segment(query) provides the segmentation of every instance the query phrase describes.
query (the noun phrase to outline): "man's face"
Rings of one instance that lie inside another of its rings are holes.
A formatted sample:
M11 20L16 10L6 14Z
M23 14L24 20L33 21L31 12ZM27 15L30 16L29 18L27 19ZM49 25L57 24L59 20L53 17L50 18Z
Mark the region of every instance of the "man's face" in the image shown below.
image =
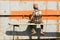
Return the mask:
M34 8L38 9L38 5L36 4L34 4Z

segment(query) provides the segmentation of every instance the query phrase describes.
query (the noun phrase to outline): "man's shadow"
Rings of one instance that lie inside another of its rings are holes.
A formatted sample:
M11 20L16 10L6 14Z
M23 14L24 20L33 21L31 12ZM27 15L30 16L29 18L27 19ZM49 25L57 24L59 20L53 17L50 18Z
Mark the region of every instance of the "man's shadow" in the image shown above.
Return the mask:
M32 36L37 36L39 40L40 36L40 28L36 28L36 25L32 25L35 27L36 33L35 35L31 35L32 31L31 33L31 25L28 25L27 29L25 30L27 31L21 31L23 32L17 31L16 32L14 28L13 27L13 31L6 31L6 34L10 36L29 36L29 39L32 39ZM14 24L14 26L15 26L15 25Z
M41 35L42 36L40 32L42 30L40 28L36 28L36 25L34 25L34 26L36 30L36 34L35 35L31 35L31 26L29 25L26 30L21 32L22 31L14 31L16 30L10 31L6 31L6 35L11 36L29 36L29 39L32 39L32 36L37 36L38 38L36 39L40 39ZM45 32L44 38L45 37L56 37L58 33L59 38L60 36L60 32ZM15 24L15 26L16 26L16 25ZM18 26L18 25L17 24L17 26ZM14 29L14 28L13 27L13 29Z

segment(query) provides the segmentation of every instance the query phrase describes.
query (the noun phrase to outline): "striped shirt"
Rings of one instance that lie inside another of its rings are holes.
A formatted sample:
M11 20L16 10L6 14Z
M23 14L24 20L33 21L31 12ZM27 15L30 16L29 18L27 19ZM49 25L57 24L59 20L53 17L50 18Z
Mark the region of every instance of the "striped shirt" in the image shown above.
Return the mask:
M33 18L31 20L32 22L36 23L40 22L39 23L41 22L42 15L41 11L37 10L34 10L33 15L32 13Z

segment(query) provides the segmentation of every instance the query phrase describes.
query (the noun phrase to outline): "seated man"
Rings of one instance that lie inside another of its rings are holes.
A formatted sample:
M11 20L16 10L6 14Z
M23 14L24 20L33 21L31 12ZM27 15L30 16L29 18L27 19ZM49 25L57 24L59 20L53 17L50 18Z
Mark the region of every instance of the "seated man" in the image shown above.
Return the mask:
M42 16L41 12L38 8L38 5L37 4L33 4L34 11L30 19L30 23L34 23L38 24L42 23L42 19L41 21ZM31 28L32 34L36 34L35 28L32 24ZM41 34L44 34L43 29L43 25L39 25L41 26Z

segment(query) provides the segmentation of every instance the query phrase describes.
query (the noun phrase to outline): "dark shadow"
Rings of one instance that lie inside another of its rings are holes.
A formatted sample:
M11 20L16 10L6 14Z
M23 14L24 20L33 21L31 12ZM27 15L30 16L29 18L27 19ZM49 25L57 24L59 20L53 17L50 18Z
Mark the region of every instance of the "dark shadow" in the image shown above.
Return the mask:
M26 31L21 32L19 31L15 31L15 27L13 29L13 31L7 31L6 34L10 36L29 36L30 39L33 39L30 37L34 36L38 36L38 39L40 39L40 34L41 36L40 32L40 28L35 28L35 29L37 33L35 35L31 35L31 25L29 25L26 30ZM18 26L19 25L14 25L14 26ZM36 27L36 25L33 26Z
M30 39L33 39L31 38L32 34L31 36L31 29L29 25L27 29L25 30L27 31L21 31L23 32L17 31L6 31L6 35L11 36L29 36ZM60 33L58 32L45 32L44 38L45 37L56 37L58 33L59 38L60 37ZM42 35L40 33L40 28L37 28L36 31L37 32L36 35L32 35L35 36L39 37L38 38L39 40Z
M16 35L21 36L27 36L31 35L30 32L22 31L24 32L14 31L15 32L11 31L7 31L6 34L12 36L13 35L18 36ZM43 36L50 37L56 37L56 36L58 33L60 38L60 33L56 32L45 32L45 35ZM37 36L38 32L36 35L33 36ZM41 34L41 36L42 36L42 35Z

